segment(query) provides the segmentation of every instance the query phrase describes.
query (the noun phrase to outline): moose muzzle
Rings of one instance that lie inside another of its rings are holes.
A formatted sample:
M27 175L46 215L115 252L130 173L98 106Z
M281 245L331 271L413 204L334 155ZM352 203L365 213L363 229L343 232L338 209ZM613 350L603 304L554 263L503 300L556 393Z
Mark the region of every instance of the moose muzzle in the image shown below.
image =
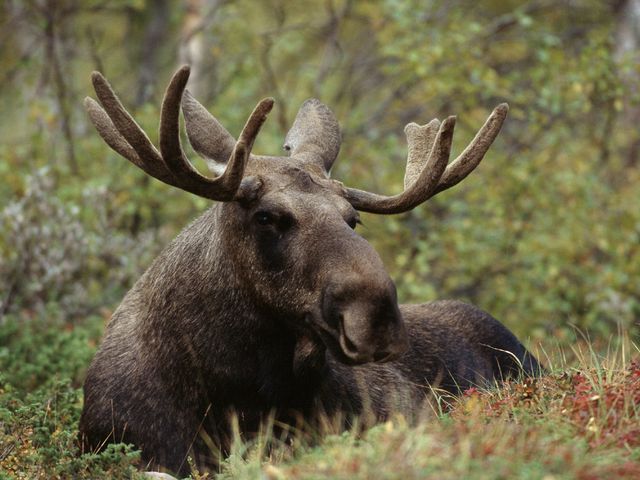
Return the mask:
M376 282L369 277L341 277L339 281L330 282L324 290L321 309L323 322L330 339L325 338L325 342L337 359L347 364L356 364L391 361L400 357L408 349L408 338L397 302L396 291L393 282L387 277Z

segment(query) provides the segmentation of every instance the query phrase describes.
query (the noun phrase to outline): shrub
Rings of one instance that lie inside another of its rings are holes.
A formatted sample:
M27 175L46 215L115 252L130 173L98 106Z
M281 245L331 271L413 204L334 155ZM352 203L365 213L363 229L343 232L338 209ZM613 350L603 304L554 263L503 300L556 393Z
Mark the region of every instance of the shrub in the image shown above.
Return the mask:
M82 289L79 281L84 269L88 247L85 230L78 219L78 207L65 205L55 196L53 178L49 169L44 168L27 177L24 195L17 200L10 202L0 213L0 297L0 313L5 314L23 306L35 309L40 308L50 301L59 301L73 293L78 297Z

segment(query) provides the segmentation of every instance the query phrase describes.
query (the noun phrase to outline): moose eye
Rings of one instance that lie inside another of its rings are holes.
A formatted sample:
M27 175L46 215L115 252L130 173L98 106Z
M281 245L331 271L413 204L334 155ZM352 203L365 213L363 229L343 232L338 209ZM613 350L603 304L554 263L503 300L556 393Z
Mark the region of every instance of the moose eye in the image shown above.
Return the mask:
M270 213L265 211L260 211L256 213L254 217L256 222L260 225L265 226L273 224L275 220L274 216Z

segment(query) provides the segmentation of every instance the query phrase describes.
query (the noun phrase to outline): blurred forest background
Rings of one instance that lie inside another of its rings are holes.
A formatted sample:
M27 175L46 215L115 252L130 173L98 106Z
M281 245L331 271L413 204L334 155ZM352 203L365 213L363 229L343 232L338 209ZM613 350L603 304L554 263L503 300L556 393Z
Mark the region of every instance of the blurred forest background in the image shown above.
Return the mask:
M59 343L62 334L89 339L86 358L57 353L55 362L87 361L108 317L131 285L175 234L208 206L208 202L151 179L106 147L88 121L81 102L91 92L90 71L101 70L155 142L162 94L172 72L183 62L193 66L189 89L236 135L258 98L274 95L277 104L253 151L277 155L300 103L313 95L333 108L344 130L344 144L333 176L348 184L387 194L401 191L406 150L403 125L458 114L453 155L465 147L495 105L505 100L512 106L506 124L481 166L463 183L408 214L388 217L365 216L361 233L377 247L398 287L403 303L453 297L470 301L490 312L524 338L572 342L578 330L601 339L622 330L635 335L640 324L640 53L640 2L636 0L495 1L441 0L388 0L368 3L345 0L290 1L160 0L5 0L0 9L0 270L0 359L7 360L19 347L39 354ZM34 386L48 372L30 372Z
M73 452L83 376L112 311L150 262L178 231L208 207L208 202L151 179L109 149L90 125L81 102L91 92L90 71L101 70L155 142L161 97L171 74L182 63L192 64L191 91L236 135L258 99L272 95L278 101L253 151L278 155L286 132L303 100L314 95L333 108L343 128L344 144L332 176L350 185L389 195L401 191L406 152L403 125L458 114L454 156L466 146L496 104L507 100L512 108L503 130L478 169L465 181L408 214L387 217L366 215L359 230L380 252L404 302L422 302L438 298L460 298L491 312L530 344L541 342L548 347L568 345L584 334L605 344L622 333L637 342L640 316L640 0L384 0L373 2L346 0L186 0L3 0L0 4L0 459L13 469L79 478L84 470ZM92 459L92 468L111 470L122 457L111 451Z

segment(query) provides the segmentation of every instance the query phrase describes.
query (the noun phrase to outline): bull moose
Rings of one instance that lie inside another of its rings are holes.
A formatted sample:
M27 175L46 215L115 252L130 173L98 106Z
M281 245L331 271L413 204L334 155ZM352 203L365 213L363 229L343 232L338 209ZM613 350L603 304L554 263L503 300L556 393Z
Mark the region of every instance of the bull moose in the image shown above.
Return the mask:
M311 424L320 415L344 414L382 420L397 410L408 416L417 414L432 389L453 393L522 372L533 376L541 367L507 328L479 308L456 301L439 301L418 305L399 305L394 284L372 246L355 231L360 212L394 214L408 211L461 181L478 165L497 135L508 112L506 103L498 106L460 157L448 164L456 117L407 126L408 154L403 193L387 197L348 187L328 176L341 145L340 128L331 110L314 98L303 103L285 140L286 157L252 155L252 145L274 102L266 98L257 104L237 140L185 89L190 69L185 66L176 71L165 93L160 116L159 151L125 109L104 77L95 71L92 80L99 102L87 97L84 104L99 134L112 149L161 182L218 202L183 230L133 286L113 315L84 383L84 406L79 427L84 450L96 450L111 442L129 442L141 449L145 465L184 473L187 455L192 455L200 467L210 467L229 446L231 413L235 414L243 436L255 433L270 414L286 423L300 418ZM179 112L182 107L189 142L210 163L215 179L199 174L186 157L179 139Z

